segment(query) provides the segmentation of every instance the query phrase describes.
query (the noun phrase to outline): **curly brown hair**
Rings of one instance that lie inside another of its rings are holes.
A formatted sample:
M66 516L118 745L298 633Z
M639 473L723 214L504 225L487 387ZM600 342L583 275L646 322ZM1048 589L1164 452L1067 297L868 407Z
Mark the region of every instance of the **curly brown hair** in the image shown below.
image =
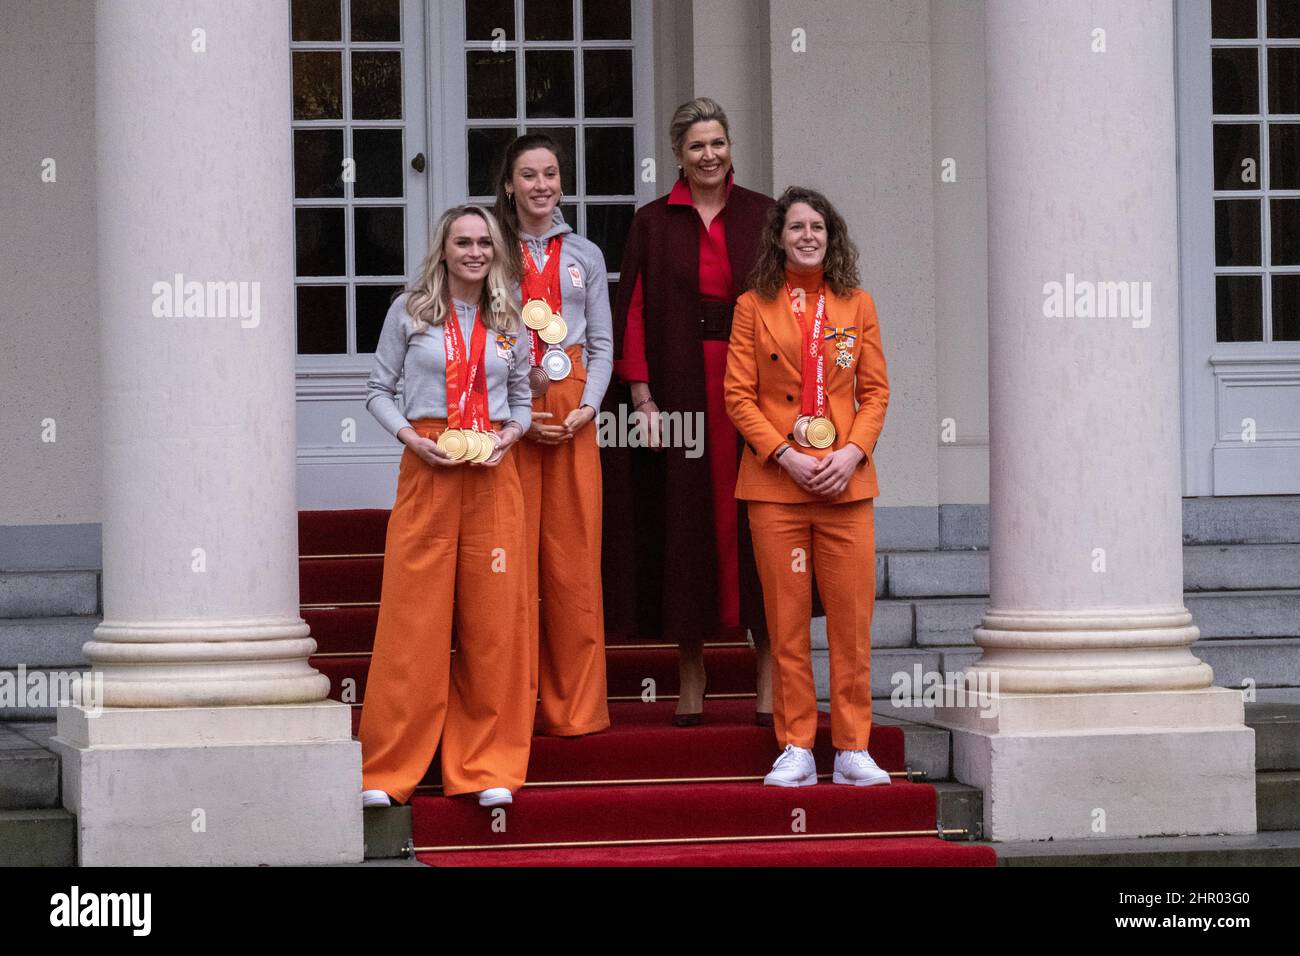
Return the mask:
M788 211L795 203L804 203L821 215L826 225L827 246L822 265L824 279L836 295L845 296L860 285L858 266L858 249L849 236L846 222L823 194L805 187L791 186L785 190L769 211L767 221L761 234L757 259L749 278L749 285L763 298L771 300L784 285L786 260L782 237Z

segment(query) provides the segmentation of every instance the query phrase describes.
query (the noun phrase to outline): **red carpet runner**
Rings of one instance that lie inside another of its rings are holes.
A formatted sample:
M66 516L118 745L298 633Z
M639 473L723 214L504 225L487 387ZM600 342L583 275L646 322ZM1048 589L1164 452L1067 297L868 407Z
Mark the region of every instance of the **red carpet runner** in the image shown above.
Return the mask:
M611 636L607 656L612 727L604 733L578 738L534 737L527 785L504 814L481 809L473 799L441 797L437 759L412 800L413 838L422 862L439 866L992 866L996 860L992 848L946 841L932 835L871 836L891 832L936 832L936 795L933 787L898 777L888 786L861 788L830 784L829 718L823 714L815 754L824 779L818 786L794 789L764 787L760 782L779 750L771 729L755 726L753 652L739 639L706 648L710 695L701 727L677 728L670 724L676 690L676 648L623 642ZM300 582L303 613L319 646L312 664L331 678L333 698L353 703L354 732L359 722L380 591L387 510L300 513ZM868 746L878 765L889 771L904 770L904 738L898 727L875 726ZM652 678L660 700L648 702L642 699L645 678Z

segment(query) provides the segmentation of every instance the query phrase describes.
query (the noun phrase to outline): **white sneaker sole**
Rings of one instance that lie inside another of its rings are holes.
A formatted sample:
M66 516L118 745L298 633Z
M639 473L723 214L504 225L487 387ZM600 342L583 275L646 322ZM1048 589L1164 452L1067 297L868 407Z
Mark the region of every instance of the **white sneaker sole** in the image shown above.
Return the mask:
M858 786L865 786L888 785L891 781L887 774L882 778L871 778L860 780L852 780L837 771L833 775L833 783Z
M787 787L799 787L816 785L818 781L816 774L815 774L793 781L783 778L773 778L771 774L764 778L764 785Z
M363 808L382 807L392 807L391 798L384 791L364 791L362 796L363 802Z
M480 797L478 801L480 806L485 807L494 807L512 805L512 795L508 794L504 796L490 797Z

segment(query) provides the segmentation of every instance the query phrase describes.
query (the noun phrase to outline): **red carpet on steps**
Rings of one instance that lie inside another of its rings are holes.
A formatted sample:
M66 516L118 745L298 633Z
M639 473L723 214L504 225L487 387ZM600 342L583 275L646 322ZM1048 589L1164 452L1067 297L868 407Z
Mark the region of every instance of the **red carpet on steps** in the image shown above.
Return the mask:
M705 649L710 694L748 696L706 699L704 724L684 729L670 724L677 686L676 649L610 635L607 662L612 727L605 732L577 738L534 737L526 786L503 813L482 809L472 797L446 798L438 793L439 762L436 756L411 803L414 845L456 848L419 853L420 861L436 866L988 866L997 862L992 848L947 841L934 836L884 837L830 836L891 831L936 831L936 793L932 786L896 778L886 787L849 787L828 782L833 758L828 714L821 715L815 755L824 780L814 787L787 789L760 784L779 750L773 731L754 724L754 653L735 632ZM299 513L301 603L319 651L311 663L330 678L333 698L352 701L354 733L360 719L382 578L382 554L389 511L373 510ZM868 748L879 765L889 771L905 770L904 737L898 726L874 725ZM504 847L516 844L587 843L594 841L623 845ZM648 681L659 700L641 701Z

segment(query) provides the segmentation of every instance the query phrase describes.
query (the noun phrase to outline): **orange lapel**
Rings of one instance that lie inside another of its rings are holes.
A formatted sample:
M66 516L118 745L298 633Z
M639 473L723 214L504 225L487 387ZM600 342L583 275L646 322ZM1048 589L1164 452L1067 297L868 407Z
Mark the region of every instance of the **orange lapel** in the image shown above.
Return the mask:
M788 298L782 288L773 300L759 299L759 314L771 337L777 341L780 350L791 364L797 376L801 374L802 367L801 354L802 344L799 325L790 308Z

